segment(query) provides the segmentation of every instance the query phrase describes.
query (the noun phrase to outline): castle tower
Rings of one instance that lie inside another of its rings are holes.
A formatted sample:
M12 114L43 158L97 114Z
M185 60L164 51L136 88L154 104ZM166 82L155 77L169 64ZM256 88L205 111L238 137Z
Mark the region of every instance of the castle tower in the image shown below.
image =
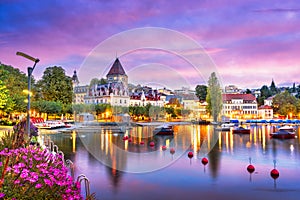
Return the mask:
M72 79L73 89L77 86L79 85L79 81L76 70L74 70L74 75L73 73Z
M120 62L118 58L117 57L113 64L106 77L107 77L108 83L121 82L122 82L125 88L128 88L128 77L125 72L125 71Z

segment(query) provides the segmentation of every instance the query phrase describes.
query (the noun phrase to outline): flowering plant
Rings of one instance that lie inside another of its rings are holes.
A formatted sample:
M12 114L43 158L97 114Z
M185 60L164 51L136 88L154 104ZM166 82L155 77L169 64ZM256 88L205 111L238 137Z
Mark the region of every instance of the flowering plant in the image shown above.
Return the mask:
M73 181L71 176L68 174L68 170L65 166L62 156L58 154L55 155L47 150L35 145L29 145L30 139L25 132L25 125L21 123L14 127L13 132L4 133L0 139L0 200L11 199L66 199L70 200L83 199L80 193L80 183Z
M77 182L73 183L72 177L68 175L68 170L64 165L61 155L54 155L46 150L42 150L41 148L31 145L26 148L10 149L4 148L0 153L1 160L0 161L0 199L43 199L82 199L80 192L80 184Z

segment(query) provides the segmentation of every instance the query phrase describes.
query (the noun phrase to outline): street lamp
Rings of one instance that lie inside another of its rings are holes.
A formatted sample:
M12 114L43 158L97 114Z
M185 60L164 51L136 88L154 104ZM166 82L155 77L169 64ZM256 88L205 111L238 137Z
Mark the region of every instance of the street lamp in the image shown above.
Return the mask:
M28 93L27 98L28 96L27 109L27 131L29 137L30 135L30 97L31 91L30 93L31 89L31 76L36 65L40 60L38 58L34 58L26 54L21 52L17 52L16 55L24 57L34 62L34 63L33 67L29 67L27 68L28 72Z

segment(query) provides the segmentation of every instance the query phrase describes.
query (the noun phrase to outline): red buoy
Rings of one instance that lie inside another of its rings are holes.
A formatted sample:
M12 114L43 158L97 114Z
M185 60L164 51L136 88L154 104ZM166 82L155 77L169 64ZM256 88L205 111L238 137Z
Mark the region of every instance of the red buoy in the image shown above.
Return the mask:
M248 164L247 170L249 173L253 173L255 171L255 167L254 166L250 164L249 166Z
M142 141L141 140L140 145L144 145L144 141Z
M168 148L164 145L161 147L163 151L164 151Z
M175 149L173 148L171 148L170 151L171 154L174 154L175 153Z
M271 176L274 180L278 178L279 176L279 171L278 170L274 168L275 169L271 170L270 174Z
M152 142L149 143L151 144L148 144L152 147L156 145L155 144L152 140Z
M123 139L123 140L127 140L128 138L128 136L124 136Z
M208 163L208 159L204 157L204 159L203 157L201 161L203 165L209 164Z
M132 142L132 138L130 138L129 137L128 142Z
M191 158L193 157L193 152L189 151L191 152L188 152L188 157Z

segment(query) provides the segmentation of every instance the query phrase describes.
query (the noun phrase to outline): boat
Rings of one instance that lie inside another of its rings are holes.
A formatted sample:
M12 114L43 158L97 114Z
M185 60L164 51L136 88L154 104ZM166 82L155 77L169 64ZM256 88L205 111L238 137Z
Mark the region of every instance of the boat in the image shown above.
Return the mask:
M192 123L194 124L205 125L209 125L210 123L210 121L199 119L201 120L193 120Z
M271 138L282 139L291 139L295 138L295 132L292 132L284 130L279 130L279 131L272 133L270 133Z
M240 126L241 127L234 128L233 131L234 134L250 134L250 129L247 129Z
M75 123L74 120L63 120L63 124L64 123L66 128L71 128L75 127Z
M43 118L31 118L31 122L38 128L41 129L53 129L64 128L66 127L64 122L60 120L56 120L46 121L45 122Z
M230 131L230 127L233 127L235 125L232 123L225 123L220 125L222 126L220 127L216 127L215 130L220 131Z
M172 126L168 125L162 125L164 126L159 126L155 128L153 132L155 136L156 135L172 135L174 134L174 130L173 130Z
M284 126L283 126L277 129L280 131L286 131L291 132L295 132L295 128L291 126L286 125Z

